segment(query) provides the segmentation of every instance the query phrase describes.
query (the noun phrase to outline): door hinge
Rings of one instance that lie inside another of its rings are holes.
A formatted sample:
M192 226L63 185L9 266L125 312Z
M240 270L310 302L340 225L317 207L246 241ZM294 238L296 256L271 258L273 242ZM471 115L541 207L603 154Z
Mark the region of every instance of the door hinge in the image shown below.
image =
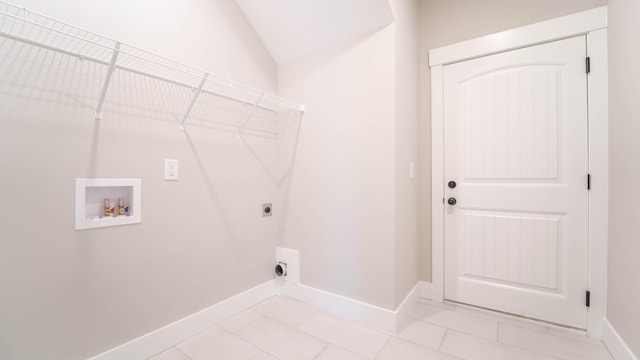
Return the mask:
M589 74L591 69L589 68L591 68L590 63L590 57L586 57L585 64L586 62L586 73Z
M591 175L589 174L587 174L587 189L590 190L591 188Z
M590 307L590 291L587 290L586 293L585 303L586 307Z

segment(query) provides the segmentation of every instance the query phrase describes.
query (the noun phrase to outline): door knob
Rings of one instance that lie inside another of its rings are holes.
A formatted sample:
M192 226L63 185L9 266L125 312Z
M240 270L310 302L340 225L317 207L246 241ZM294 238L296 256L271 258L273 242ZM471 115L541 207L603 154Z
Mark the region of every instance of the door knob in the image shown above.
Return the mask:
M456 187L457 185L455 181L449 181L448 183L448 187L452 189Z
M455 198L452 197L448 199L448 204L451 205L456 205L457 201Z

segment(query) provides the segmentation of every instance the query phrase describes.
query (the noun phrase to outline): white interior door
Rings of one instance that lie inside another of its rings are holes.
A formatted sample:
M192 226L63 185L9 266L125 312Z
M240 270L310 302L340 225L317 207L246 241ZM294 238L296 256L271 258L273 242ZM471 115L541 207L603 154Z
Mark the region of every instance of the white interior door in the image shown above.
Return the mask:
M445 295L446 299L586 329L585 292L587 288L588 225L588 192L587 188L588 156L587 82L585 69L586 41L584 36L580 36L444 66L445 186ZM455 205L448 205L449 198L456 199ZM450 181L456 181L455 187L448 186Z

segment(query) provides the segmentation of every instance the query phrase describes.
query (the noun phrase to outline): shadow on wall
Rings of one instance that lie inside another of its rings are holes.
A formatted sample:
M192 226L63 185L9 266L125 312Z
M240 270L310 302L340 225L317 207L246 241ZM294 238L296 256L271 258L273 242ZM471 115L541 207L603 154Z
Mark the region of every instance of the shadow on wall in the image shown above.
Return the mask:
M178 131L181 120L195 93L193 88L120 69L114 72L103 110L103 120L93 120L107 70L107 65L0 37L0 162L3 166L3 237L0 243L0 282L4 283L0 339L0 358L57 358L84 358L100 349L112 347L185 316L270 278L282 211L277 200L286 195L300 127L301 113L271 110L258 107L247 122L252 103L209 93L201 95L187 120L185 132ZM115 227L101 230L74 231L74 177L141 177L143 184L143 221L140 225ZM174 157L180 160L180 182L163 182L162 159ZM261 217L261 203L274 202L278 213L267 221ZM236 269L231 277L220 269ZM64 332L53 329L64 322ZM237 133L246 124L243 134Z
M39 118L38 128L47 131L59 130L63 127L70 126L68 119L81 120L84 128L92 124L92 144L90 160L95 160L100 133L100 121L91 121L108 69L107 65L59 53L2 37L0 45L0 60L4 65L0 70L0 95L13 101L4 107L8 115L19 110L18 116L6 116L5 120ZM187 129L196 128L218 131L213 139L227 143L241 141L275 185L280 185L291 172L302 116L300 111L277 111L259 106L253 111L254 104L247 101L209 92L202 92L190 113L185 125ZM127 121L128 131L135 131L141 134L158 133L163 126L175 126L177 130L183 117L193 98L196 88L124 70L116 70L104 106L105 120L110 122ZM63 108L67 110L72 107L76 116L60 118L54 115ZM43 106L51 117L31 116L24 112L25 108L41 114ZM39 107L25 107L21 105L26 101L39 103ZM95 174L94 161L90 161L91 167L86 174L91 177Z
M247 122L252 103L210 93L202 94L185 124L185 132L178 131L180 122L193 97L195 89L120 69L114 72L103 110L103 120L93 120L107 70L106 65L0 37L0 162L3 166L3 237L0 241L0 281L3 285L0 328L0 358L41 358L60 359L85 358L158 328L272 278L273 251L279 239L281 207L277 207L277 215L266 220L261 217L261 203L276 201L286 195L301 121L301 112L277 112L258 107ZM98 230L74 231L74 178L86 177L142 178L143 223ZM180 181L163 181L162 158L180 159ZM235 269L232 276L219 269ZM245 132L239 136L238 131L246 123Z

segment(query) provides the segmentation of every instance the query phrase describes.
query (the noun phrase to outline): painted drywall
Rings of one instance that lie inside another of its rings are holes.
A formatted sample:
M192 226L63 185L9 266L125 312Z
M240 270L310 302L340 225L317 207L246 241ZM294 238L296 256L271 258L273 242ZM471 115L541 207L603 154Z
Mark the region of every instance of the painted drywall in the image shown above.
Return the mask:
M410 179L409 168L409 163L413 162L415 167L418 157L418 44L417 40L418 30L418 0L413 0L391 1L395 22L395 76L396 80L395 95L395 260L395 307L399 306L405 297L417 283L418 279L418 210L418 181L416 177Z
M417 3L413 1L391 1L395 22L382 30L329 48L279 66L279 93L305 104L305 121L302 127L285 216L282 245L300 250L301 280L303 284L386 308L395 309L417 282L417 182L408 178L408 162L417 158L417 88L416 17Z
M305 104L305 118L300 130L300 135L285 213L282 246L300 251L300 279L303 284L386 308L393 308L394 302L395 140L395 109L393 101L395 94L394 30L391 26L377 32L292 61L278 68L279 94Z
M393 17L388 0L325 0L321 1L311 0L286 0L274 1L252 0L236 0L251 24L256 31L275 60L279 64L283 64L296 58L309 54L327 47L379 29L393 22Z
M228 0L190 0L186 3L178 0L172 0L150 3L144 0L58 0L54 1L40 0L16 0L15 3L26 8L105 36L181 62L273 93L277 92L277 69L274 61L236 3Z
M431 256L431 179L430 84L430 73L428 65L428 50L469 39L574 13L607 4L605 0L568 0L564 1L544 0L489 0L485 1L465 0L421 0L419 12L419 67L420 73L419 128L419 207L420 267L420 280L431 281L432 265Z
M640 117L637 110L638 94L640 94L640 71L637 67L637 61L640 48L636 35L640 30L637 17L640 12L640 3L636 0L609 0L608 7L609 87L610 201L608 257L608 279L607 318L636 356L640 356L640 306L640 283L637 279L638 267L638 257L640 253L640 226L638 222L640 211L640 191L636 185L640 180L640 167L638 167L638 138L640 134Z
M233 126L223 128L219 123L242 121L249 106L218 100L221 107L229 106L232 111L205 112L205 108L195 108L185 133L177 131L177 114L181 114L194 92L175 88L166 83L116 70L101 121L92 119L105 72L104 66L5 40L0 45L0 190L3 205L0 209L0 358L4 360L55 359L85 359L182 318L272 278L272 267L279 229L282 175L272 168L271 156L277 151L271 139L245 136L245 144L237 138ZM271 91L276 89L276 65L232 0L171 0L149 6L145 1L25 1L23 5L113 37ZM87 177L142 178L142 224L74 232L74 179ZM179 159L179 181L163 182L163 159ZM273 217L261 218L261 203L274 202Z

